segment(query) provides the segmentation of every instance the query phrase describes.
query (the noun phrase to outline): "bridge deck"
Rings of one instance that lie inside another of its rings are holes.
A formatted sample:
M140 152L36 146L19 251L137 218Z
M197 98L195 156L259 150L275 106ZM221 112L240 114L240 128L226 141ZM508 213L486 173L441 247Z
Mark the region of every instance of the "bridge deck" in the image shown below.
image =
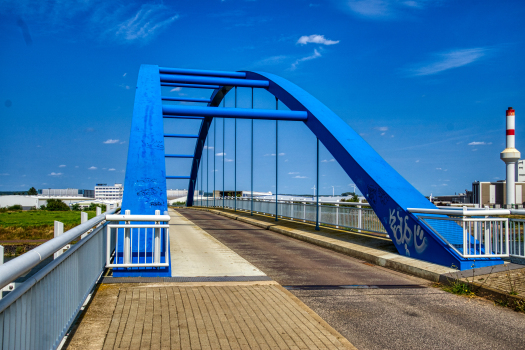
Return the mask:
M173 276L188 277L216 276L260 277L261 281L249 282L123 283L100 284L78 327L66 343L68 349L287 349L355 349L349 342L292 294L272 280L264 281L267 277L264 273L178 213L170 212L172 218L170 224Z

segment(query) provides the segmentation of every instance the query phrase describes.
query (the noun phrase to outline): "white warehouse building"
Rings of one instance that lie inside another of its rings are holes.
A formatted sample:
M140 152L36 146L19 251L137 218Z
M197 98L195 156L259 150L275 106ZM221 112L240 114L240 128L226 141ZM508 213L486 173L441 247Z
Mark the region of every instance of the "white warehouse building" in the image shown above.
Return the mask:
M105 201L118 201L118 202L122 201L123 193L124 189L123 185L119 183L115 183L113 186L109 186L106 184L96 184L95 189L95 199Z

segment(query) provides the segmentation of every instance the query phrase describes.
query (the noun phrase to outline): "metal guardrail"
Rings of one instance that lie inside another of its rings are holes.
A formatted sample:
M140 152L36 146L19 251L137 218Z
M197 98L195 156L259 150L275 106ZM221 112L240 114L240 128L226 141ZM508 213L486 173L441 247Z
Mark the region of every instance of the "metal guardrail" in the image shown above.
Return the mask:
M156 215L131 215L128 209L124 215L108 215L105 220L113 222L124 222L124 224L111 224L107 225L108 234L107 235L107 249L106 253L107 259L106 267L110 268L127 267L165 267L169 266L169 224L160 224L160 222L169 222L170 217L165 211L165 215L161 215L159 210L156 211ZM117 256L112 264L110 261L110 242L115 242L115 246L119 247L119 231L122 242L122 261L121 263ZM147 251L147 238L151 236L151 253ZM162 236L164 239L164 262L161 262L162 242ZM130 224L133 222L143 222L139 224ZM141 249L142 243L144 248L141 253ZM134 240L139 243L133 244Z
M461 256L464 258L482 258L505 257L509 256L509 218L499 218L449 217L419 216L418 218L423 222L436 234L441 238Z
M365 203L343 202L319 202L319 223L330 225L340 228L347 228L360 231L364 231L378 233L387 235L387 232L380 220L372 209L362 207L368 205ZM299 203L296 201L285 201L279 200L278 209L278 216L306 222L316 222L316 204L304 203ZM251 199L240 198L234 199L226 197L224 200L224 207L238 210L247 211L251 211ZM275 216L275 200L271 201L265 200L254 200L253 205L253 211L257 213L261 213ZM200 198L195 203L203 207L213 206L214 198ZM223 202L223 198L215 198L215 206L222 208ZM335 204L333 205L322 205L324 204Z
M521 258L525 258L525 241L524 237L525 229L525 220L521 219L510 219L510 228L509 226L510 231L509 236L510 256L520 257Z
M512 218L494 217L496 215L525 215L525 210L521 209L479 209L470 209L463 208L431 209L408 208L409 212L420 214L432 214L449 216L417 216L422 221L462 256L466 258L491 257L506 257L513 256L525 258L525 247L524 232L525 220ZM457 235L458 229L461 234Z
M63 254L51 262L19 286L0 301L0 343L2 349L55 349L60 343L105 267L106 261L106 224L105 220L106 214L102 214L76 227L30 251L0 266L0 285L4 286L25 273L40 262L48 257L95 226L99 225L94 231L79 241ZM109 213L114 213L116 209Z

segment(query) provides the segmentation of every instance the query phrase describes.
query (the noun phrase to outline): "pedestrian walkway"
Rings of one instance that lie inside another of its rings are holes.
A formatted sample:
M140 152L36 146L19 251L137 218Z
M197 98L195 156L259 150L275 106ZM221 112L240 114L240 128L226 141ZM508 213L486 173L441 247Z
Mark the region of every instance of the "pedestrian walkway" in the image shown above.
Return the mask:
M177 213L170 211L170 239L173 269L173 277L187 277L190 282L138 283L121 283L99 284L92 300L73 333L64 346L69 349L356 349L347 340L292 294L275 282L271 280L262 272L211 236ZM232 276L258 278L262 280L247 282L228 282ZM196 277L212 277L220 282L194 282L202 280Z
M264 273L238 255L180 214L170 209L169 213L171 217L170 224L170 246L172 273L172 277L192 277L201 276L205 277L218 276L266 276Z

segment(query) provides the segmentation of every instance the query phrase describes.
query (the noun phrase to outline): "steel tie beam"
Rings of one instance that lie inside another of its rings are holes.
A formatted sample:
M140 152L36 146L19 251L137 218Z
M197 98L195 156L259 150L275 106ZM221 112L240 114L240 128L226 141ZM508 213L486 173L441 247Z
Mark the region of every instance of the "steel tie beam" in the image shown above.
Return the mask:
M265 80L255 80L241 79L218 77L201 76L181 75L176 75L160 74L161 83L174 83L197 84L210 85L231 86L254 87L261 88L265 88L269 87L269 81Z
M228 118L251 119L276 120L305 121L309 118L307 112L303 111L272 110L258 109L224 108L219 108L196 106L168 105L162 105L163 116L170 115L195 116L204 117L215 117Z

